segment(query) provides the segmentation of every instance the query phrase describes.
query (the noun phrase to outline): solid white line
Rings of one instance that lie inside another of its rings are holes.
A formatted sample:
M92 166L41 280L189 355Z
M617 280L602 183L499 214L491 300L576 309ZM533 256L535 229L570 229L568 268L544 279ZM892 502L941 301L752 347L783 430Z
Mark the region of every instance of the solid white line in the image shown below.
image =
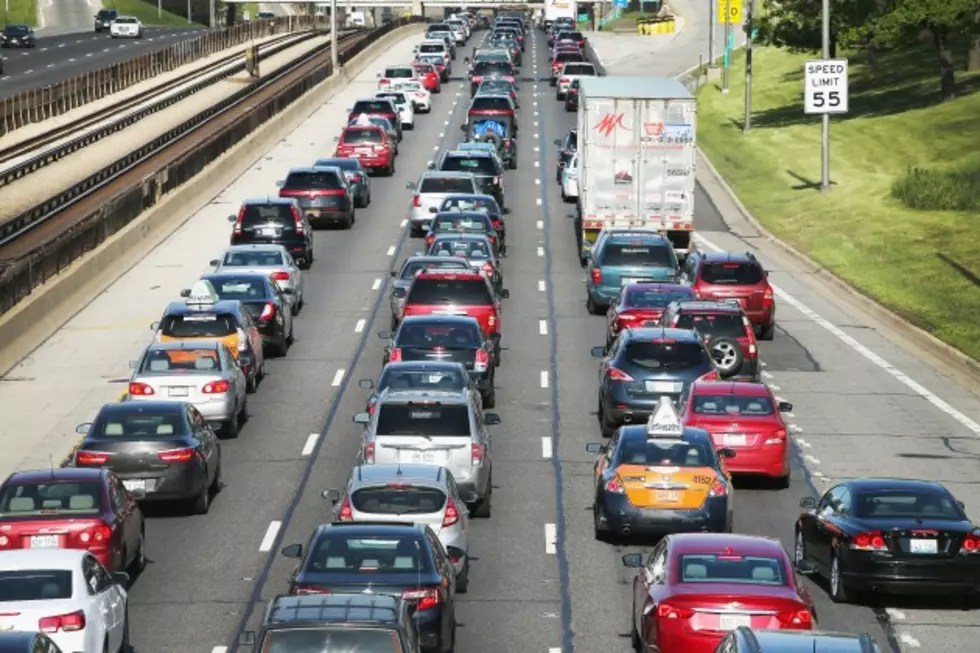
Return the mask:
M338 387L341 383L344 377L345 373L345 369L342 368L336 371L331 383L331 387Z
M402 228L406 227L408 223L408 221L407 219L403 219L400 223L399 227Z
M541 388L549 388L549 373L545 370L540 370L540 384Z
M265 534L259 546L259 552L267 552L271 550L275 542L275 540L282 525L282 522L278 521L272 521L269 525Z
M535 153L536 152L540 152L540 148L536 146L534 148Z
M845 344L937 408L969 430L976 436L980 438L980 424L967 416L939 397L887 361L878 355L779 287L772 286L777 297L829 332ZM700 235L695 235L696 239L715 251L724 251Z
M543 336L548 335L548 324L546 320L542 319L539 322L539 334Z
M543 280L539 280L538 283L538 289L541 293L546 291L546 282Z
M214 648L213 646L211 653L227 653L228 648L225 646L215 646Z
M549 653L562 653L562 649L558 647L553 647L549 648Z
M885 610L891 620L905 620L907 615L903 612L894 608L886 608Z
M381 287L382 281L382 279L378 278L376 279L375 279L372 285L372 290L377 290Z
M796 438L796 442L801 446L805 448L812 448L812 445L807 441L801 438Z
M540 138L539 137L539 135L536 131L533 136L536 139Z
M540 166L540 162L536 160L535 162L534 160L534 167L538 168Z
M542 451L542 457L546 459L551 459L553 455L553 443L551 437L541 437Z
M319 433L311 433L308 437L301 452L301 456L307 456L311 455L315 447L317 440L319 436Z
M366 325L366 319L361 318L357 321L354 329L355 333L362 333Z
M397 248L393 245L388 248L387 252L387 256L393 256L395 253L396 249Z
M899 640L906 645L911 648L917 648L921 647L921 643L916 639L910 635L906 633L899 634Z
M538 247L537 250L537 254L539 257L543 257L544 255L544 251L543 247Z
M542 204L542 198L538 197L540 198L536 198L536 204L539 206L543 205Z
M539 186L541 185L541 181L539 178L535 178L535 185Z
M439 137L441 139L445 137L445 132L440 132Z
M556 525L552 523L546 523L544 527L545 537L545 550L547 554L556 554L557 550L557 532Z
M808 454L804 456L805 460L814 465L818 465L820 464L820 460L814 456Z

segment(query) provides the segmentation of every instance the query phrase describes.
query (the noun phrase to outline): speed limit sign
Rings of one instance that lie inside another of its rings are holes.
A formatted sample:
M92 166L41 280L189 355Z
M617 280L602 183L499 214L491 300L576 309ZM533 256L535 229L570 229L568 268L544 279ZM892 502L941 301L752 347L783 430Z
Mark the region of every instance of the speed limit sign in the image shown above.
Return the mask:
M742 4L741 0L716 0L718 7L718 22L724 24L740 24L742 21Z

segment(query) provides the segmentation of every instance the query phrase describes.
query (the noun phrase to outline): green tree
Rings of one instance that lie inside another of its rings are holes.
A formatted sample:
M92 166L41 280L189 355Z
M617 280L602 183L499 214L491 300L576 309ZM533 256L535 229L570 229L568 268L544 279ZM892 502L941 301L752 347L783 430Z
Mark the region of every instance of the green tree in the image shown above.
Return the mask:
M822 0L772 0L765 4L765 10L757 21L759 36L763 43L801 52L820 52L822 48L821 28L822 24ZM877 9L877 4L889 0L830 0L830 57L836 57L842 34L860 32Z

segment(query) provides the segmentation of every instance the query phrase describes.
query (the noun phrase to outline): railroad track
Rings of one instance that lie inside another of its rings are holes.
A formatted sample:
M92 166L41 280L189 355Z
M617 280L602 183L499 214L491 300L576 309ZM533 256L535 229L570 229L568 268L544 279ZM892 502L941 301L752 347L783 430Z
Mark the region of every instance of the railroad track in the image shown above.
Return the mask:
M119 101L96 114L87 115L0 150L0 189L80 150L111 134L121 131L150 114L160 111L229 76L236 74L246 67L242 52L221 57L200 70L182 78L166 82L139 94ZM259 46L260 55L269 56L317 35L312 32L291 33L280 36ZM8 234L0 224L0 239ZM68 138L78 132L85 132L74 138ZM151 103L139 110L132 109Z
M0 225L0 268L3 261L12 262L35 251L67 232L104 207L114 197L142 184L170 163L180 160L208 141L208 137L218 134L231 127L251 109L270 100L307 76L330 64L330 46L326 44L308 53L305 57L243 89L86 178L81 182L28 211ZM370 34L367 30L338 36L338 48L349 48ZM170 179L165 185L168 189L177 185Z

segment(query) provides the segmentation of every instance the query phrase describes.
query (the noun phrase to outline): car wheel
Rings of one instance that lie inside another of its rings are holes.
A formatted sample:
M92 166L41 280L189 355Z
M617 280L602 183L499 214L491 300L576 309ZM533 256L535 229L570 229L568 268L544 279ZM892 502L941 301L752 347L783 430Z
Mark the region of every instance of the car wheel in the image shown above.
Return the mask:
M716 363L719 374L725 379L739 372L744 362L744 353L738 341L732 338L727 338L726 337L713 339L709 344L709 346L712 356Z
M353 211L347 215L341 224L341 228L345 230L350 230L353 226L355 219Z
M488 485L487 493L485 496L474 508L472 512L475 518L483 519L487 519L491 517L492 507L492 477Z
M496 403L495 396L495 387L493 387L493 381L491 378L491 387L489 391L482 397L482 404L484 409L490 409L494 408Z
M774 340L775 330L776 324L774 320L768 325L761 329L759 339L766 341L770 341Z
M139 537L136 554L130 564L129 572L132 577L140 573L145 568L147 559L146 557L145 544L145 528L141 525L140 535Z
M223 480L222 465L219 451L219 458L214 478L208 489L210 495L217 495L221 490L223 486Z
M119 648L118 653L130 653L131 649L128 607L124 615L124 619L122 640Z
M211 484L207 482L197 497L193 501L193 512L196 514L203 515L209 513L211 502Z
M594 528L594 537L597 541L604 542L609 537L606 530L602 523L602 510L599 504L597 497L593 506Z
M249 421L248 401L247 394L244 398L241 406L238 413L237 418L240 425L243 425Z
M594 302L591 296L587 296L586 306L587 310L590 315L601 315L606 312L604 308Z
M518 165L517 157L516 154L509 160L508 168L512 170L513 170L517 169Z
M240 432L240 422L238 413L236 412L222 427L223 434L226 439L237 439Z
M835 603L848 603L849 599L848 592L844 584L840 560L838 553L834 551L831 558L831 566L829 582L829 592L831 600Z
M468 592L469 572L469 564L468 560L464 568L464 569L458 577L457 575L456 592L459 594L464 594Z
M631 630L631 644L634 651L638 653L641 653L643 649L643 645L642 640L636 626L635 619L631 618L632 625ZM635 615L635 605L633 611L631 611L631 615Z
M284 334L278 342L274 346L270 347L270 352L273 356L277 357L286 357L288 350L287 336Z

